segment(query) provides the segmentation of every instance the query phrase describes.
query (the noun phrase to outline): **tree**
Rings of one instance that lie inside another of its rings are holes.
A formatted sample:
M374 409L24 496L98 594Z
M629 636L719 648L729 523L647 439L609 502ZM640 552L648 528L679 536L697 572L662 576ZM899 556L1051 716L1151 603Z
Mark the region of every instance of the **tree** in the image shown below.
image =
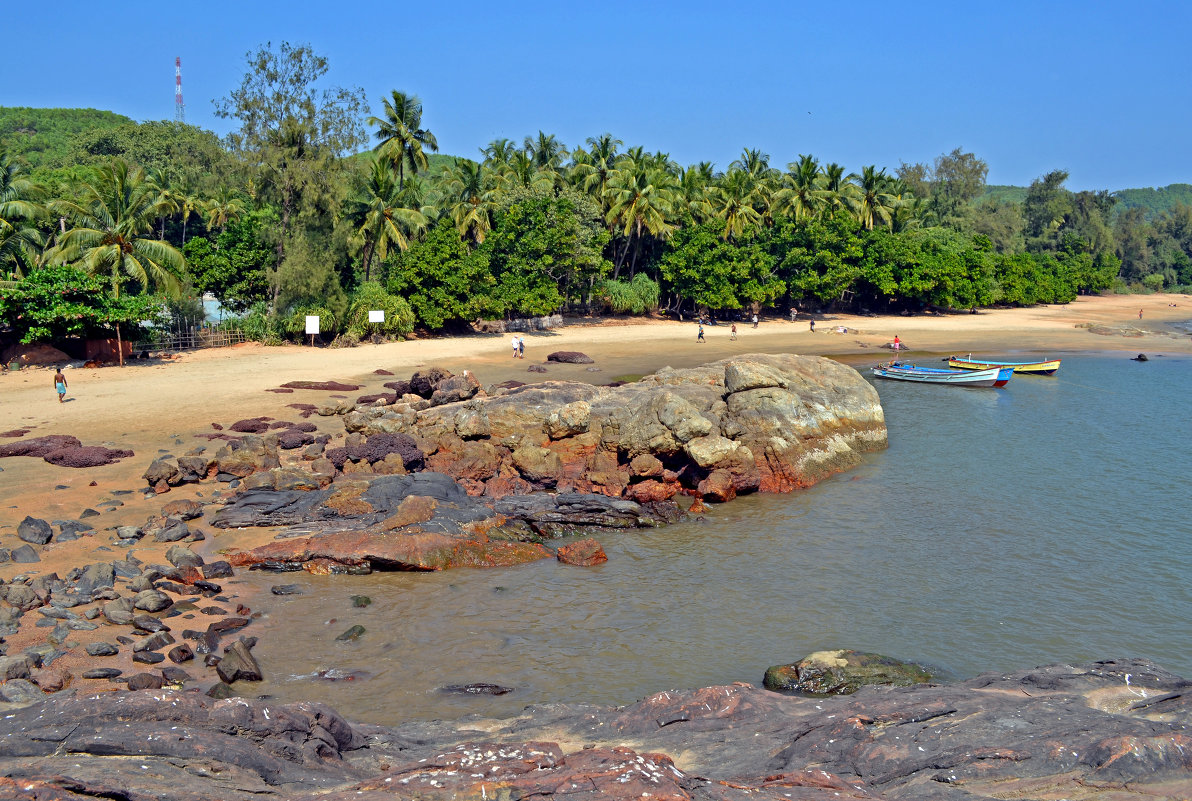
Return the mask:
M370 117L366 122L379 128L373 135L378 142L375 151L398 169L399 187L404 187L405 179L404 173L407 165L412 175L427 170L429 165L425 150L438 152L437 140L431 132L422 127L423 105L417 96L393 90L390 98L383 98L384 117Z
M159 299L148 295L114 297L104 292L104 278L66 265L50 265L40 269L10 288L0 287L0 320L5 321L23 344L47 341L59 341L65 338L90 336L100 332L106 333L112 325L134 323L146 319L159 304Z
M617 169L609 181L610 202L605 218L608 224L620 230L627 242L615 264L614 278L618 278L631 245L635 245L630 265L631 273L635 271L637 256L640 252L642 238L646 233L661 237L667 236L672 229L667 217L672 213L678 181L664 169L650 166L647 159L627 157L618 163Z
M566 146L558 140L556 136L539 131L536 137L525 136L523 147L524 152L531 158L538 169L553 171L557 172L561 167L568 154Z
M828 201L822 186L822 181L818 161L808 154L802 154L799 161L788 165L789 172L782 187L775 195L775 205L778 210L788 212L797 220L816 215L826 206Z
M889 191L890 178L886 174L884 169L878 170L874 164L862 168L862 174L849 176L857 191L849 203L858 220L866 230L872 230L876 222L889 225L897 200Z
M400 183L393 181L393 170L387 161L376 159L366 183L348 205L346 216L351 221L363 243L362 253L365 283L371 281L370 265L374 255L383 260L387 258L390 248L408 249L410 237L425 230L428 223L427 218L420 210L406 207L407 199Z
M1063 186L1069 176L1065 170L1053 170L1041 178L1032 181L1023 204L1023 212L1028 248L1034 250L1051 249L1059 246L1059 230L1068 214L1073 210L1070 194Z
M76 261L89 273L107 275L113 299L119 299L126 279L131 279L142 292L157 286L176 296L179 288L179 279L185 268L185 260L181 253L167 242L147 238L159 213L161 200L140 169L130 169L126 162L118 159L98 169L94 180L81 188L79 202L59 201L57 209L71 217L75 226L63 235L56 258L68 262ZM123 364L120 326L118 321L116 327L119 361Z
M22 276L34 262L35 254L44 244L44 239L34 224L47 215L43 203L46 193L44 188L26 176L23 164L4 150L0 148L0 277L10 274Z
M722 239L719 223L708 223L700 226L687 227L677 230L669 243L661 264L662 277L680 297L689 299L700 309L739 309L746 305L767 304L786 292L786 284L774 274L775 260L757 240L734 241Z
M942 223L964 217L969 204L983 192L988 171L988 164L974 155L957 148L950 153L939 156L935 160L932 172L932 183L931 202L937 218Z
M237 120L241 127L226 138L228 143L254 177L263 195L278 204L280 214L276 240L276 269L273 275L273 303L275 310L283 293L302 294L302 287L285 287L281 276L287 242L309 240L309 233L291 229L318 226L335 217L344 189L342 155L355 149L366 140L360 117L366 104L362 89L331 87L320 92L315 86L328 69L327 59L315 54L309 45L292 46L283 41L275 52L270 42L246 55L248 70L238 88L214 104L217 117Z
M269 210L249 213L228 223L213 241L205 237L192 237L183 249L197 291L214 295L223 307L235 314L243 314L255 305L268 299L270 290L267 272L272 262L271 248L261 239L261 230L276 224L276 214Z
M746 171L739 169L733 169L709 192L713 216L725 223L721 235L722 239L739 238L747 231L760 223L762 215L753 207L758 195L756 184Z
M492 184L492 174L481 164L457 157L454 164L448 171L444 185L443 207L453 221L460 236L471 240L478 245L484 242L486 236L491 229L491 215L495 194Z
M244 203L234 190L227 186L221 186L218 190L216 196L203 203L200 210L209 227L218 227L221 234L225 231L228 224L240 218L247 211Z
M387 287L389 292L406 298L419 322L430 330L439 330L454 324L469 322L492 312L493 304L490 297L495 281L490 270L488 251L481 249L472 250L461 239L451 220L445 217L431 228L424 240L413 244L409 250L399 255L390 269Z
M372 331L383 332L403 339L414 330L414 315L409 304L401 297L390 293L380 284L373 282L365 282L352 294L343 327L345 333L358 339L362 339ZM380 323L369 323L369 311L384 311L384 320Z

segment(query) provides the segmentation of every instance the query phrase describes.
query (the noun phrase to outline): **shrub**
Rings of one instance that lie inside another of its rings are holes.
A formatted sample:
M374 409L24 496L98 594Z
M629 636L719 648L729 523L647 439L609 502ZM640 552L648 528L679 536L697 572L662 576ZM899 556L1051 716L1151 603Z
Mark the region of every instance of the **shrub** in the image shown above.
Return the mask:
M626 313L638 315L657 309L661 296L660 285L644 274L638 274L631 281L607 280L600 283L596 293L598 300L607 308L616 313Z
M320 336L334 336L340 329L339 322L331 310L323 306L303 304L294 308L286 319L284 329L285 334L292 338L303 339L306 335L306 316L318 316L320 320Z
M370 282L362 285L352 294L344 326L345 333L359 341L375 331L404 339L413 329L414 323L414 314L409 304L401 297L391 294L379 283ZM373 310L384 311L385 319L383 323L373 324L368 322L368 313Z

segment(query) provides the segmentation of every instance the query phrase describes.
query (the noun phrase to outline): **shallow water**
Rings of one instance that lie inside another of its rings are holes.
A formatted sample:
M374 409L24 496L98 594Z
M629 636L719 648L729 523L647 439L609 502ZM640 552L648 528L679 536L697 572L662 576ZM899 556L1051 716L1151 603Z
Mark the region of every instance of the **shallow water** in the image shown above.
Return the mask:
M662 689L761 679L765 668L823 648L850 647L926 662L952 678L1052 662L1143 656L1192 676L1192 524L1189 520L1192 357L1155 358L1143 365L1115 357L1068 357L1056 378L1016 377L1005 390L978 390L879 382L891 446L854 471L793 495L748 497L714 509L703 520L651 531L601 536L610 562L595 568L566 567L551 560L511 569L321 577L298 574L244 577L257 586L297 582L303 594L268 598L256 652L267 676L258 691L285 700L326 700L352 719L390 724L404 719L516 714L526 704L557 701L625 704ZM437 687L483 681L515 688L504 696L444 696ZM366 673L350 681L325 681L312 675L325 670ZM337 642L335 637L356 623L368 630L356 643ZM372 605L353 609L351 595L368 595Z

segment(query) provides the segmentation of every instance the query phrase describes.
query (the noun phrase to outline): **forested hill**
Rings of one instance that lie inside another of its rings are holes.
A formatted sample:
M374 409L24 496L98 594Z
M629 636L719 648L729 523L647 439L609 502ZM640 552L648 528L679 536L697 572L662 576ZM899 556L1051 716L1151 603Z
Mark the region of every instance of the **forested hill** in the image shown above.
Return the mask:
M1113 193L1118 200L1114 210L1121 211L1137 207L1144 208L1147 219L1152 219L1165 212L1171 211L1177 204L1192 206L1192 184L1177 183L1160 188L1143 188L1119 190Z
M32 167L57 166L66 162L75 145L75 137L84 133L133 123L132 119L112 112L93 109L49 109L0 106L0 143L10 154L22 157Z

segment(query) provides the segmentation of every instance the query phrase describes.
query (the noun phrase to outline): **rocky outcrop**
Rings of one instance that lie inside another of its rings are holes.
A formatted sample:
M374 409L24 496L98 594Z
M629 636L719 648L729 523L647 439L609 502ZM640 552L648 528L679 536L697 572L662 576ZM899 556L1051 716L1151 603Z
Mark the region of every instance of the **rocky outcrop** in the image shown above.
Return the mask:
M462 402L415 409L410 403L356 410L345 417L346 427L367 437L404 432L414 439L430 467L461 480L472 494L497 496L537 489L567 490L655 501L682 491L720 502L756 490L780 492L807 486L833 473L856 466L863 453L886 446L885 420L876 392L855 370L828 359L787 355L748 355L687 370L666 369L630 385L604 388L576 382L554 382L509 388L498 396L476 396ZM656 463L648 472L630 467L635 459L649 455Z
M744 684L662 692L624 707L556 704L528 707L514 719L475 723L409 722L390 728L354 725L320 704L277 705L267 700L213 700L202 695L168 690L90 694L65 693L8 714L0 760L0 797L172 799L286 797L302 801L407 798L429 799L550 797L719 801L734 799L965 801L1000 798L1186 799L1192 782L1192 683L1141 660L1051 666L1003 674L985 674L959 684L864 688L854 695L824 698L785 696Z
M820 695L838 695L854 693L862 687L873 685L902 686L931 682L932 675L921 666L877 654L843 649L816 652L792 664L771 666L766 672L763 683L766 689Z

